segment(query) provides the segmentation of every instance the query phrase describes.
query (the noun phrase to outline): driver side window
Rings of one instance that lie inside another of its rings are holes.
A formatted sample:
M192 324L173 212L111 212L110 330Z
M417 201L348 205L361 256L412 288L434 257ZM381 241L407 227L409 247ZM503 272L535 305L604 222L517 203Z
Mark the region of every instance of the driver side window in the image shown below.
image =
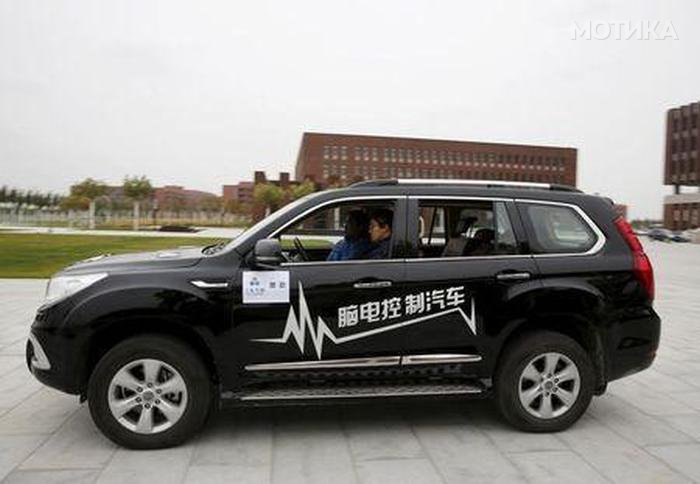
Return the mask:
M393 201L383 200L343 202L323 207L294 222L277 235L286 258L291 262L334 262L354 260L385 259L391 258L391 251L393 235L393 215L395 208Z

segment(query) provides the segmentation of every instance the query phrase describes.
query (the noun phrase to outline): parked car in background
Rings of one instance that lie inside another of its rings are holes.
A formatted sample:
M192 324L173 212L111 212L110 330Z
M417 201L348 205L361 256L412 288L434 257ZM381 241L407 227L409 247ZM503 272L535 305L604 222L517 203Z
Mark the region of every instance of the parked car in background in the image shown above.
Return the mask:
M649 231L648 236L650 239L658 241L669 241L673 234L670 230L663 228L654 228Z
M682 231L676 231L671 233L670 238L671 241L676 242L688 243L692 241L690 237L686 232Z

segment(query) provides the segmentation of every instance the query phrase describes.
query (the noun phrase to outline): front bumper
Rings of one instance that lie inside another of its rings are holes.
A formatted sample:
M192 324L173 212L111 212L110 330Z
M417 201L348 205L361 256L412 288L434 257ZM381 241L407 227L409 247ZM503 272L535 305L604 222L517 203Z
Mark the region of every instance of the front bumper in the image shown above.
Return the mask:
M30 371L39 370L47 371L51 369L51 364L41 344L34 334L30 332L27 344L26 355L27 353L27 360Z
M83 370L81 363L84 359L80 357L79 347L76 340L51 330L40 328L32 328L26 347L26 363L31 373L41 382L46 385L70 394L78 394L82 392Z

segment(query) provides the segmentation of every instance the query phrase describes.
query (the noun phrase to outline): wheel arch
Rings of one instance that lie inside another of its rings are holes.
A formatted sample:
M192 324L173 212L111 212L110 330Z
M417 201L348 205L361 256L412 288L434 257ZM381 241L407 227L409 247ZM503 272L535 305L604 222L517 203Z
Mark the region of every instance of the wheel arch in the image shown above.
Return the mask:
M100 360L109 350L118 344L133 337L145 335L153 335L171 338L189 347L200 356L210 373L214 384L218 386L220 379L220 373L210 345L207 342L205 337L193 327L175 318L156 317L151 315L131 316L121 319L113 319L98 326L84 344L85 355L80 380L80 388L81 400L85 397L88 383L93 371Z
M577 313L568 312L540 314L512 326L502 335L502 341L496 358L494 362L494 375L496 370L509 346L527 334L538 331L550 331L566 335L578 343L589 355L593 364L596 378L595 387L596 394L603 394L606 383L605 349L600 327L595 325L591 320Z

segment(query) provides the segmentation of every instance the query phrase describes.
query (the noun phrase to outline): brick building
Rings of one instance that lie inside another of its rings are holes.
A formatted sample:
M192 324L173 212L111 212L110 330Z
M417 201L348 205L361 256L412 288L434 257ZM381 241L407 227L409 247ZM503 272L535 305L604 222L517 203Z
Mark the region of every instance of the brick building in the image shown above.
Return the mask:
M301 182L291 180L290 172L280 172L278 180L272 179L268 179L264 171L254 171L254 181L240 182L236 185L223 185L222 190L222 195L224 203L233 200L247 204L251 207L251 213L253 221L258 221L264 217L267 208L255 202L254 194L256 185L263 184L268 184L278 186L283 190L285 197L282 202L283 205L290 201L290 189L301 183Z
M172 185L166 185L161 187L154 187L151 196L142 201L142 208L149 210L157 207L159 210L199 210L204 206L213 204L217 197L214 193L197 190L187 189L182 186ZM131 209L133 201L123 193L123 186L108 186L106 195L112 208Z
M154 188L153 197L153 201L160 210L169 210L173 211L184 210L196 210L200 209L207 204L214 204L217 198L215 194L208 192L197 190L185 189L184 187L175 185L166 185L166 186Z
M698 154L698 131L700 123L700 102L694 103L669 109L667 113L666 124L666 138L664 172L664 184L673 186L674 194L664 197L664 227L676 230L682 230L700 227L700 160ZM695 193L682 193L682 186L695 187Z
M295 177L298 181L309 179L323 186L335 184L345 184L366 179L393 178L479 179L555 183L576 186L577 149L573 148L425 139L376 136L312 133L304 133L297 159Z
M222 192L223 199L225 203L231 200L244 204L251 205L254 200L253 196L254 192L254 182L248 181L244 181L234 185L223 185Z

